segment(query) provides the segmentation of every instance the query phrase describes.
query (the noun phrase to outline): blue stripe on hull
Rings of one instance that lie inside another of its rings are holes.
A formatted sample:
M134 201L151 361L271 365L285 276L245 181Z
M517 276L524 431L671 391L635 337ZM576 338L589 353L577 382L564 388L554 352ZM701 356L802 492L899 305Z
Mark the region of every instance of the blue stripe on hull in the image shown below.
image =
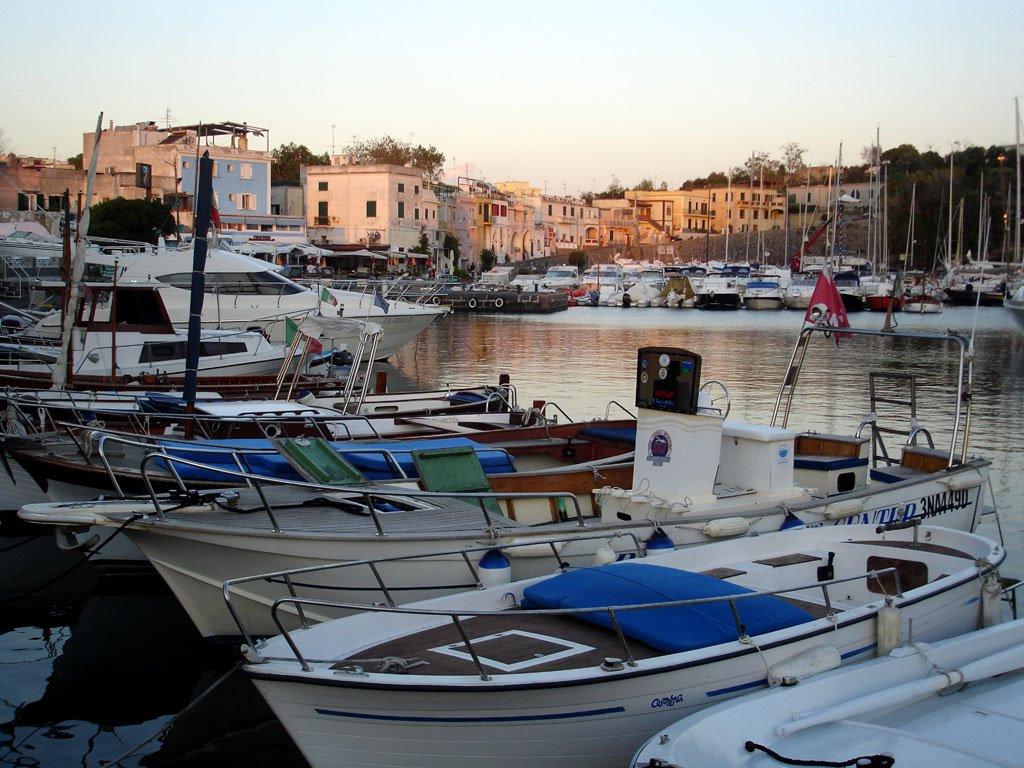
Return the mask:
M550 714L510 716L450 717L417 717L340 711L320 708L315 708L316 714L356 719L395 722L426 723L488 723L521 722L570 719L585 717L592 717L625 712L625 708L619 706L592 710Z

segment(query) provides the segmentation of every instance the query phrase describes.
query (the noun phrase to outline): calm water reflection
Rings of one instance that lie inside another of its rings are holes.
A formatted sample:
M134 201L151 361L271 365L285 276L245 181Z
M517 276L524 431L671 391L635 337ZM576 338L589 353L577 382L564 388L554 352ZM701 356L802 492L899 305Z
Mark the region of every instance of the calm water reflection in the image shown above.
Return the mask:
M174 599L156 579L96 574L73 555L56 552L48 538L0 538L0 765L100 766L150 738L232 666L234 658L205 648ZM702 355L702 379L720 379L732 391L732 417L767 424L802 319L798 313L740 312L717 314L656 309L578 308L544 317L449 317L435 324L385 366L392 389L496 381L500 373L509 373L523 405L537 398L555 402L575 420L601 416L613 399L633 411L633 378L638 346L680 346ZM903 329L975 333L976 359L971 450L993 459L992 475L1010 556L1006 573L1024 573L1024 339L1001 310L950 309L937 316L896 316ZM951 417L949 386L956 373L945 350L882 339L853 339L838 346L818 343L809 354L790 426L823 430L852 429L869 411L864 385L869 368L914 373L919 387L919 420L944 435ZM127 766L302 766L306 764L248 682L235 672L163 734L121 764ZM879 328L882 317L864 313L854 322Z

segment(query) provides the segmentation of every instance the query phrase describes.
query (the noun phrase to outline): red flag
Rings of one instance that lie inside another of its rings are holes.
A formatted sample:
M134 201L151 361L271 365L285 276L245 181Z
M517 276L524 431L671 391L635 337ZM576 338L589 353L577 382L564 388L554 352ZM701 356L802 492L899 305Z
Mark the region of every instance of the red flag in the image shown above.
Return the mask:
M210 221L213 227L219 230L221 227L221 222L218 209L214 206L212 206L210 212Z
M318 355L323 352L323 345L318 339L311 337L306 337L309 339L307 349L310 354Z
M819 273L805 316L805 322L837 328L846 328L850 327L847 313L840 294L834 282L830 271L826 269ZM848 338L851 334L834 333L837 345L840 338Z

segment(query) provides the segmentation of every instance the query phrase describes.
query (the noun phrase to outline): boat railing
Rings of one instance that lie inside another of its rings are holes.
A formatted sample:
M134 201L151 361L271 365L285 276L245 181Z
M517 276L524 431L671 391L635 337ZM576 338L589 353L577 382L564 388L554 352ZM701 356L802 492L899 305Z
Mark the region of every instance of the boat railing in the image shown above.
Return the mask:
M735 627L737 641L747 644L751 642L741 615L740 603L752 599L821 591L827 618L832 622L837 612L828 588L859 581L874 581L887 602L904 595L898 567L888 567L869 570L859 574L770 590L757 590L741 593L689 599L624 605L546 609L516 609L516 617L530 616L549 617L581 617L604 614L622 649L625 666L636 667L637 663L627 638L618 620L620 614L636 611L666 610L675 608L724 603L728 605ZM485 681L492 679L483 665L464 626L465 619L486 616L508 616L508 610L439 609L389 605L372 605L287 596L276 599L271 607L272 619L303 670L309 672L316 660L306 660L281 615L288 606L299 615L313 607L328 608L337 611L419 615L446 618L453 623L481 679ZM243 651L250 662L262 660L257 649L249 642L249 648ZM234 582L225 582L225 594L227 598L228 586ZM892 596L886 591L890 584L893 588Z
M301 600L298 588L309 584L296 579L319 573L368 569L387 606L393 607L399 605L393 596L394 589L387 584L382 575L383 566L442 558L459 559L465 564L471 584L461 583L453 586L464 589L469 587L484 588L479 566L474 563L474 555L482 556L493 551L517 557L519 552L532 559L539 557L541 552L547 552L554 565L553 572L564 572L572 566L561 554L566 544L592 541L609 543L614 539L628 542L621 549L626 557L637 559L645 557L645 548L636 532L616 531L579 536L560 535L531 537L529 541L498 541L473 547L320 564L234 578L225 581L222 586L225 603L240 630L244 642L252 649L256 645L232 599L232 590L253 582L283 583L287 588L290 598ZM312 625L305 612L300 606L296 612L304 629ZM349 605L332 601L315 601L326 606ZM651 521L652 533L659 530L655 522ZM432 585L443 590L446 585Z
M635 419L638 417L626 408L626 407L616 400L610 400L606 405L604 416L604 420L610 420L611 411L613 407L617 408L625 413L630 419Z
M927 442L928 448L934 448L934 443L930 432L926 427L920 426L915 426L910 431L907 437L906 445L916 445L917 438L919 435L923 435Z
M152 457L164 461L166 471L170 473L181 492L187 492L188 484L175 469L175 463L187 463L215 476L236 477L235 472L225 468L224 463L188 462L173 450L187 451L190 455L222 456L230 458L236 469L244 474L241 481L252 487L256 481L273 481L277 479L260 475L251 466L249 459L258 456L277 456L281 453L276 447L215 445L198 444L193 441L154 437L150 439L113 432L104 432L86 425L87 434L83 441L74 432L70 433L83 456L88 459L91 454L95 453L119 496L124 495L108 453L108 446L135 447L147 451L142 460L143 465ZM378 446L362 447L355 443L345 448L344 455L360 454L380 456L391 475L387 482L404 482L410 479L397 455L414 451L412 443L407 450L395 450ZM490 446L488 450L504 453L508 462L513 462L507 450ZM140 473L146 474L140 464ZM156 510L159 515L160 508L157 503Z
M237 465L247 469L247 464L233 456L274 455L280 453L273 447L204 446L191 440L178 439L177 435L154 435L149 431L148 414L131 414L130 418L136 428L134 433L110 429L100 420L84 422L54 422L54 428L66 432L84 458L89 461L93 453L98 457L118 495L123 495L116 473L107 454L107 444L129 446L158 451L174 446L192 452L232 456ZM330 440L337 438L329 427L342 425L351 437L347 422L366 423L376 439L383 439L373 422L365 416L342 416L332 419L322 419L318 416L298 415L291 417L274 416L265 418L259 414L243 415L236 417L207 417L196 415L152 414L154 420L170 420L184 423L186 431L193 424L202 438L219 440L217 434L224 425L255 425L268 440L296 431L288 427L303 426L304 437L316 432L315 436ZM406 476L400 465L386 449L365 449L382 454L399 479ZM110 414L121 417L122 411ZM209 425L216 426L216 430L207 429Z
M463 499L476 504L481 512L485 530L495 530L495 517L504 518L502 514L491 511L487 504L487 500L508 501L546 499L570 505L574 513L566 516L581 528L587 527L579 501L575 493L570 491L534 492L427 491L402 485L388 485L416 480L405 473L392 451L378 447L346 451L381 454L389 464L393 463L396 476L388 480L351 485L335 485L261 475L250 470L245 457L279 453L273 449L238 450L224 451L239 465L238 469L208 464L162 450L148 452L140 461L140 475L153 504L154 513L162 520L166 520L160 496L155 490L151 475L156 462L163 462L176 480L182 493L188 493L187 483L183 482L174 465L185 466L202 471L211 471L227 479L235 479L256 490L276 532L284 532L277 522L271 505L264 492L265 486L277 485L301 488L309 491L342 494L364 498L365 512L372 520L378 536L388 535L378 509L373 502L373 498L387 498L387 504L394 504L396 499L409 499L413 505L420 499ZM185 443L182 447L190 452L214 452L215 449L195 446ZM167 499L170 507L180 507L180 499Z
M805 324L799 334L773 409L771 426L786 428L791 411L796 388L811 337L816 333L830 339L836 332L853 336L871 336L883 338L899 338L922 342L933 342L951 344L956 348L959 358L957 371L953 421L949 445L946 454L947 466L966 461L970 435L973 370L973 356L972 345L966 337L951 331L945 334L901 331L890 329L879 330L850 327L836 328L820 320L814 324ZM878 448L882 432L886 431L908 436L908 431L887 430L878 425L877 415L874 411L858 428L858 433L867 426L871 427L877 463L879 454L882 461L892 462L882 447ZM916 422L916 400L912 391L910 400L897 403L912 407L910 429L919 426ZM902 374L883 374L894 379ZM877 398L880 403L885 398Z

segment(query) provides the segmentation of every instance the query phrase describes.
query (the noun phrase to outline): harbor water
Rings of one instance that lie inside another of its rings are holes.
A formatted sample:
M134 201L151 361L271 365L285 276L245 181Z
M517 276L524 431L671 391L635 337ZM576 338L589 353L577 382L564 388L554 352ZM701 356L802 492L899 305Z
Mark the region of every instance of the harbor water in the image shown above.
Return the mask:
M118 760L122 766L306 766L305 761L247 680L237 671L235 651L205 646L174 599L152 572L100 572L78 554L58 551L49 535L11 525L11 515L4 513L0 551L0 766L102 766ZM717 379L729 389L732 418L768 424L802 321L802 313L737 311L724 313L661 309L575 308L549 315L454 315L438 321L383 366L391 390L493 382L508 373L522 407L542 399L559 419L585 420L632 411L637 348L647 346L682 347L702 356L701 379ZM969 450L992 460L991 481L1000 522L987 521L980 532L1003 539L1009 553L1004 576L1024 576L1024 339L1004 309L948 308L940 315L894 315L900 330L942 333L951 328L974 340L973 400ZM850 432L870 411L865 385L868 369L914 374L918 389L918 420L935 433L939 447L951 427L955 358L949 345L911 343L893 338L860 337L839 342L816 339L806 358L789 423L790 428ZM860 327L881 328L881 314L865 313L851 318Z

